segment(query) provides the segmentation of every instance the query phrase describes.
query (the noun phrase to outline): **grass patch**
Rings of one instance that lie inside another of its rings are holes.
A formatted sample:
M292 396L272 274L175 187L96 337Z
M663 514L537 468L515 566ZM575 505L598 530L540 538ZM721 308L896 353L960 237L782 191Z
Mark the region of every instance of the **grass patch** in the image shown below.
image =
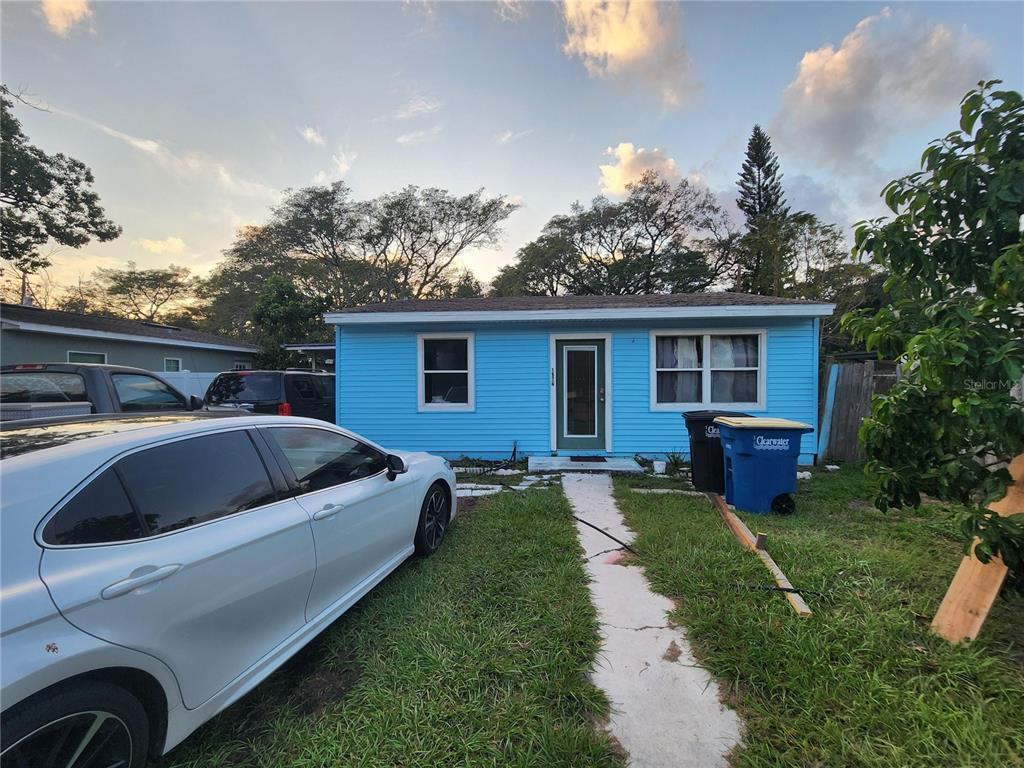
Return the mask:
M872 487L858 466L850 466L800 483L796 514L790 517L742 515L752 530L768 532L768 549L796 587L824 593L805 596L815 615L800 620L782 596L741 586L772 583L760 561L742 550L706 499L676 495L653 496L630 493L631 478L616 478L616 496L630 526L637 534L636 548L655 589L677 601L676 619L685 626L704 664L720 679L747 723L743 745L732 757L737 766L958 766L1024 766L1024 669L1021 652L1024 601L1019 594L1000 598L977 642L956 648L929 634L928 625L963 553L938 506L883 515L871 506Z
M607 700L586 678L599 646L595 613L589 599L581 557L567 503L558 489L499 495L481 500L468 514L457 519L439 553L427 560L409 560L286 666L247 697L201 729L159 764L166 767L280 766L623 766L612 740L593 726L607 715Z

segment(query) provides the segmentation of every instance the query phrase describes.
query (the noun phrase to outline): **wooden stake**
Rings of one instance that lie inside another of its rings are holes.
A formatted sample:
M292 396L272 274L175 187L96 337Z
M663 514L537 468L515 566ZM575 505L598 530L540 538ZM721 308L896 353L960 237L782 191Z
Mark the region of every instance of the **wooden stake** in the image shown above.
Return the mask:
M730 510L722 497L715 493L707 493L708 497L734 535L745 548L757 554L772 575L776 585L787 591L784 594L798 616L804 617L812 615L811 610L798 592L790 591L795 589L783 572L763 547L766 540L766 534L760 533L755 537L743 521Z
M984 565L973 555L973 546L971 554L963 558L931 624L932 629L936 634L953 643L974 639L980 630L1001 588L1008 569L1000 558L992 558ZM1024 454L1013 459L1009 468L1015 483L1009 488L1005 497L988 507L1002 517L1024 512Z

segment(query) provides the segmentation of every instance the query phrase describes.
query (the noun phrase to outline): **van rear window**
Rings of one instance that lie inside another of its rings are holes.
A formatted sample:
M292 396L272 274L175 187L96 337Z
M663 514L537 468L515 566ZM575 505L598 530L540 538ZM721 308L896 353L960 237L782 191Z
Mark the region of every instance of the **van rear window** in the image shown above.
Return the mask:
M278 402L281 398L281 374L272 372L247 372L243 372L219 374L209 386L205 399L208 404L268 402Z
M0 402L9 403L36 403L83 402L87 400L85 383L82 376L72 373L37 371L4 373L0 378Z

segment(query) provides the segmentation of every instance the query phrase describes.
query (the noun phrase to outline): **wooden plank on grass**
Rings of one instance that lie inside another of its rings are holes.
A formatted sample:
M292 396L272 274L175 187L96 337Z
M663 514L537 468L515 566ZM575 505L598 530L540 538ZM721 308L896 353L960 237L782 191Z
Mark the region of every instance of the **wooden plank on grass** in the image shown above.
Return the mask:
M964 557L949 587L931 624L932 629L936 634L953 643L974 639L980 630L1001 588L1008 569L1001 559L993 558L987 563L981 563L971 552L969 556ZM1009 488L1005 497L988 507L1003 517L1024 512L1024 453L1013 460L1009 469L1016 483Z
M771 573L776 585L782 589L788 601L799 616L803 617L812 615L812 611L790 582L781 569L766 550L758 546L759 542L763 544L765 539L763 534L759 534L756 538L741 519L730 510L722 497L715 493L707 493L708 497L738 541L747 549L755 553Z

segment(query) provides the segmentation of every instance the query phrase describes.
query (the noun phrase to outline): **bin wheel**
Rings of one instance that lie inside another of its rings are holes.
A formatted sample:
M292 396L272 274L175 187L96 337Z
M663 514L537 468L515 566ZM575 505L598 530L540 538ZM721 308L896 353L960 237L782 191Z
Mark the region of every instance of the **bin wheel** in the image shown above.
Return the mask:
M771 504L771 509L774 513L782 515L789 515L795 513L795 502L792 496L788 494L782 494L775 497Z

